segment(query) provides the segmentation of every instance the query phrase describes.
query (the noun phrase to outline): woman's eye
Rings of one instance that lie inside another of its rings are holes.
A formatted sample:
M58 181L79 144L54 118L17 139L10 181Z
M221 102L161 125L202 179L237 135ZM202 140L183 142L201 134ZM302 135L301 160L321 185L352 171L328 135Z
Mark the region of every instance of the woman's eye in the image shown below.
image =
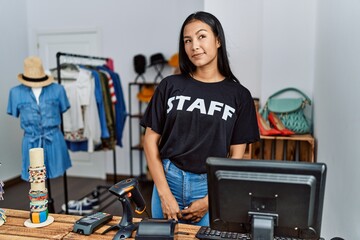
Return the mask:
M199 38L200 39L206 38L206 36L204 35L200 35Z
M185 45L186 43L190 43L191 41L189 39L185 39L187 40L184 40Z

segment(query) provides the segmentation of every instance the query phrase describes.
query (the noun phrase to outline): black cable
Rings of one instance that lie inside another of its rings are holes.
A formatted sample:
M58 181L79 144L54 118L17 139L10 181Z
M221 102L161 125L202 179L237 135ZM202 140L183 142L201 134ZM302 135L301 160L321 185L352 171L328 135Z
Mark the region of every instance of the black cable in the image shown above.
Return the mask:
M145 209L145 213L146 213L148 218L151 218L151 216L147 210L148 209Z

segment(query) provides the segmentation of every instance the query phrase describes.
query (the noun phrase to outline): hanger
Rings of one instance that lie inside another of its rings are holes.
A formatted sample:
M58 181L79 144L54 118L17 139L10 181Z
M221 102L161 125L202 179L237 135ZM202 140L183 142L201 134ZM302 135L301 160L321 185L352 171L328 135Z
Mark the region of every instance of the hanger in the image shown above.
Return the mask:
M79 72L78 66L70 61L68 63L65 59L65 61L59 65L60 71L73 72ZM57 68L51 68L50 71L55 80L58 80ZM61 80L68 80L72 81L76 80L76 78L66 77L61 77Z
M72 63L63 63L61 64L60 65L60 69L62 70L66 70L77 71L77 72L79 71L77 65L76 65Z

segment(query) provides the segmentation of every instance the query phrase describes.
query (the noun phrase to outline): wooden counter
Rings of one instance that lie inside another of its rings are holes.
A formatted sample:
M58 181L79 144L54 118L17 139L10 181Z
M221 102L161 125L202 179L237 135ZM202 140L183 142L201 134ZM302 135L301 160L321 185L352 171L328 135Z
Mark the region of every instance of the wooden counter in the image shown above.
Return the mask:
M72 232L74 222L83 216L59 214L49 214L54 217L54 222L46 227L38 228L28 228L24 226L24 222L29 218L29 211L16 210L10 209L4 209L7 217L7 221L4 225L0 226L0 240L28 240L51 239L62 239L69 240L86 239L103 240L112 239L117 231L111 231L103 235L101 235L108 227L118 223L122 217L114 216L112 220L89 236L77 234L77 233ZM187 233L188 235L183 234L177 235L179 240L191 240L196 239L195 235L199 228L198 226L183 224L179 224L178 231ZM141 219L136 218L133 222L139 222Z

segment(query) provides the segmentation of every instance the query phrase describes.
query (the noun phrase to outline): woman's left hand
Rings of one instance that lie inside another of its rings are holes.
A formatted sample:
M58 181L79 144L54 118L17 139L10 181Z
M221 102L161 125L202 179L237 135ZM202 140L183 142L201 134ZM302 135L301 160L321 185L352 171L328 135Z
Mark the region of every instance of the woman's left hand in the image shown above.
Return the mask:
M185 220L189 220L192 222L199 222L202 218L208 211L208 200L207 195L205 198L196 200L189 205L187 209L181 210L182 217L181 219Z

